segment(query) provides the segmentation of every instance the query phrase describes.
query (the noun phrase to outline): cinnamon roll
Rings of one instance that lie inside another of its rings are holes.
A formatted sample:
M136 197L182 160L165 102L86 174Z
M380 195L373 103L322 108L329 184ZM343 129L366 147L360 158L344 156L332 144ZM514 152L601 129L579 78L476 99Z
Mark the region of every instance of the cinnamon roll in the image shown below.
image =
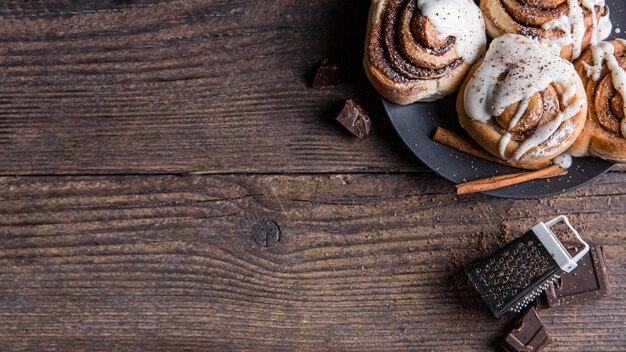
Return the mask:
M480 0L480 6L485 18L487 31L492 38L508 33L519 34L537 39L553 52L570 61L579 57L581 53L590 43L594 45L606 39L611 33L612 26L609 16L609 9L604 0Z
M373 0L371 6L364 62L366 72L372 84L384 97L398 104L408 104L418 101L433 101L443 97L457 90L472 64L479 60L484 52L486 44L486 37L482 15L477 5L471 0Z
M580 134L585 123L587 111L587 100L582 82L571 63L551 53L535 41L519 35L508 34L493 40L484 60L473 67L462 87L457 102L457 108L461 125L482 147L495 156L505 160L510 165L526 169L537 169L550 162L569 148Z
M569 152L576 156L596 156L613 162L626 163L626 41L619 39L614 41L600 43L587 50L575 64L576 69L581 77L587 93L589 104L587 121L582 133Z

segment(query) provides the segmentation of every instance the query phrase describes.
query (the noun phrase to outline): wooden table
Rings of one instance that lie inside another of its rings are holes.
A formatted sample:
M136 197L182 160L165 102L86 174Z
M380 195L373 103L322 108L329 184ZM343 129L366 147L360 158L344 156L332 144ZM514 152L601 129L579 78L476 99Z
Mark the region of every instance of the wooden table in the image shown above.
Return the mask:
M548 310L540 313L555 341L549 351L626 351L626 176L622 167L577 191L544 200L514 201L476 195L456 197L450 184L427 172L402 146L382 112L379 99L365 79L360 63L369 1L344 0L67 1L8 1L0 5L0 284L0 351L486 351L498 343L508 323L493 319L461 275L461 267L526 230L536 222L567 213L587 238L604 246L613 295L595 303ZM352 138L332 120L343 99L355 98L370 112L374 125L371 137L362 142ZM349 83L335 89L313 90L308 87L310 70L324 57L334 58L353 69ZM251 235L261 225L279 228L281 238Z

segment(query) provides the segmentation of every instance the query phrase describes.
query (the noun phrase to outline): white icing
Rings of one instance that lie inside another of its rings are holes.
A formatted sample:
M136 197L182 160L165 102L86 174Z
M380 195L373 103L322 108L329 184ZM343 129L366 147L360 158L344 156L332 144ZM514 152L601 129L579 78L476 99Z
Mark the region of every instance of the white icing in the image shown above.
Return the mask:
M626 102L626 71L621 68L615 56L615 48L610 42L602 42L591 47L591 51L594 65L583 63L589 77L596 81L600 79L603 67L604 67L605 63L611 73L612 77L613 86L621 96L624 102ZM626 139L626 118L621 121L621 130L622 134ZM626 41L622 39L617 39L625 45L626 45ZM626 117L626 105L624 103L624 116Z
M525 153L549 139L558 129L561 124L576 115L586 103L586 96L575 96L577 84L577 73L571 63L549 52L536 41L518 35L508 34L493 40L482 64L473 74L465 91L464 100L465 110L470 117L483 123L487 123L504 112L506 108L516 103L521 103L509 127L509 131L514 128L525 111L533 95L544 90L552 83L558 84L565 89L562 100L566 101L575 100L553 120L539 127L512 155L512 159L519 160ZM504 153L510 140L510 134L506 133L501 139L499 149L501 156L505 158Z
M598 20L595 6L599 5L600 6L605 7L605 0L583 0L582 2L583 6L590 10L592 15L592 22L593 24L591 34L590 45L595 45L601 42L610 36L612 29L612 24L610 20L610 13L608 13L604 16L601 16L599 20Z
M521 101L515 115L514 116L510 122L509 126L509 130L515 127L521 118L522 116L523 118L524 113L527 109L530 103L532 96L528 97Z
M553 159L553 163L560 166L565 169L569 169L572 165L573 160L572 159L571 155L567 154L563 154Z
M570 123L560 127L544 144L545 148L536 148L531 150L528 154L529 156L537 158L538 157L545 157L553 153L554 149L559 147L563 145L563 140L568 138L575 130L577 125Z
M512 138L512 135L509 133L505 133L507 134L503 135L499 143L499 153L502 159L506 159L506 148L508 145L508 144Z
M558 130L562 123L570 119L581 111L581 110L586 103L586 99L578 99L573 103L571 104L553 120L546 123L538 127L534 133L522 143L514 153L512 157L514 160L518 160L527 152L531 149L541 144L550 138Z
M605 6L605 0L583 0L581 5L578 0L568 0L569 11L565 14L556 19L547 22L541 26L546 30L555 29L561 30L564 34L562 37L541 40L543 44L556 54L560 53L563 47L570 45L573 47L572 55L574 59L578 58L583 50L582 43L586 32L584 11L583 6L591 11L592 24L590 44L594 45L606 39L610 34L613 27L608 14L603 17L602 15L598 21L595 7L596 5Z
M614 47L608 42L602 42L598 44L591 47L591 51L594 65L590 65L586 62L582 62L585 68L587 73L587 77L593 78L594 82L601 78L601 74L604 64L608 57L614 56Z
M471 0L418 0L417 5L423 15L429 19L439 34L439 39L444 39L448 37L456 37L456 51L465 61L472 64L478 61L484 52L486 45L486 37L485 26L482 14L478 6Z

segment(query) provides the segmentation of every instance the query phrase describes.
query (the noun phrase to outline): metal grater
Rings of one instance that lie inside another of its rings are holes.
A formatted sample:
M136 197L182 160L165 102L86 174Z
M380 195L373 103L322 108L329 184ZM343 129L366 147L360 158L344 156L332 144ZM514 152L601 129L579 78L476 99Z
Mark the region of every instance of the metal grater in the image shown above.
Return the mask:
M507 313L519 313L544 291L565 272L570 272L577 266L577 262L589 251L589 246L572 226L566 216L560 216L546 223L539 223L523 235L509 243L484 260L475 263L466 268L465 271L487 305L495 316L499 317ZM564 222L584 246L583 250L572 257L550 228L560 222Z

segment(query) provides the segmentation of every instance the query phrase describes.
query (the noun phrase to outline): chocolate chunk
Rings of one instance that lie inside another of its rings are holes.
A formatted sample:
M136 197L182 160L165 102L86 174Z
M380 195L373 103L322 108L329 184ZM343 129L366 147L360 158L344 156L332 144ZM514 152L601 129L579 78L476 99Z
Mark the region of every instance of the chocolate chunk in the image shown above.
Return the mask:
M561 305L586 302L610 295L610 290L602 248L596 244L590 243L590 251L578 262L578 266L570 273L564 273L555 283L551 284L548 288L538 299L538 307L543 308L555 307ZM572 255L582 249L582 245L578 243L568 243L564 244Z
M371 126L371 121L364 110L353 101L351 100L347 100L341 112L337 117L336 120L346 128L350 132L361 140L365 139L369 134Z
M341 69L339 65L334 63L331 63L328 59L324 59L316 71L315 76L313 80L312 87L318 89L330 87L335 86L341 83L342 79L341 74Z
M501 345L505 352L536 352L540 351L552 341L533 307L531 307L517 323L512 331L506 336Z

